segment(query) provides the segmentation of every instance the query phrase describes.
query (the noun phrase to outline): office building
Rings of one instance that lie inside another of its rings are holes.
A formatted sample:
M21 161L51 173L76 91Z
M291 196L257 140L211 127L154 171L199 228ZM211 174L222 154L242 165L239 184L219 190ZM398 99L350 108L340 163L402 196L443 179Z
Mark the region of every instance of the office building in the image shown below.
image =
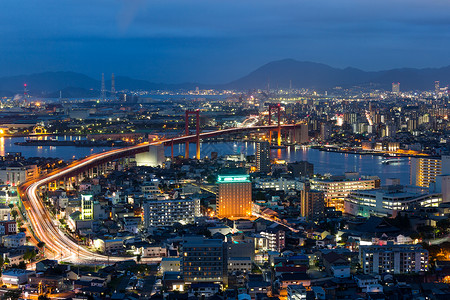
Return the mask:
M271 167L270 154L270 146L269 142L261 142L256 144L256 168L258 172L261 172L266 173L270 172Z
M351 191L345 201L345 213L352 214L350 215L368 217L372 215L381 216L395 217L399 211L406 210L414 206L431 207L438 207L442 200L442 195L437 193L435 194L419 194L406 192L402 186L398 185L394 185L372 190L367 190Z
M225 266L224 257L223 241L219 239L206 239L203 237L190 237L185 239L182 245L181 266L182 273L185 283L188 284L196 282L221 282L223 279L224 270Z
M440 81L435 81L435 93L437 96L440 92Z
M135 158L137 167L138 166L148 166L152 167L163 166L163 164L165 160L164 149L164 145L162 144L160 145L150 145L149 147L149 151L147 152L136 154Z
M360 246L359 251L359 258L364 274L381 274L385 273L398 274L408 274L428 271L429 267L428 262L428 251L420 245L393 245L391 242L386 245L381 245Z
M308 184L301 192L300 205L300 215L308 220L316 220L322 218L324 214L325 200L323 191L312 190Z
M252 185L248 175L219 175L217 180L218 190L216 208L217 215L221 218L247 218L251 216L252 206Z
M324 193L326 206L331 206L336 207L337 210L344 211L344 201L350 192L356 190L368 190L378 188L380 185L380 179L376 176L359 176L359 173L347 172L342 176L333 176L326 178L315 178L310 180L311 189L325 192Z
M397 94L401 93L400 92L400 83L398 82L393 82L392 85L392 93Z
M149 200L143 203L144 227L147 228L153 226L171 226L175 223L190 224L195 222L195 217L199 217L201 215L200 210L200 199L164 199L162 200Z
M445 155L441 158L437 157L428 157L422 158L418 157L414 157L411 159L410 184L421 187L429 187L431 183L436 182L436 177L441 174L445 175L450 174L450 156Z

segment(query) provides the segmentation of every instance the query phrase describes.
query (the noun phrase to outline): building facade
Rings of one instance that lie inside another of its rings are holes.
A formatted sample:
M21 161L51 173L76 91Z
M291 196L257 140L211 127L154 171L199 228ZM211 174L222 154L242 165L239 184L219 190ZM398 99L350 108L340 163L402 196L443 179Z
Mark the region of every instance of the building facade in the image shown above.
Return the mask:
M424 272L428 271L429 267L428 262L428 251L420 245L397 245L389 244L387 245L382 245L360 246L359 258L364 274L380 274L384 273L401 274Z
M218 189L216 209L217 215L221 218L241 218L250 217L252 212L252 185L248 175L219 175L217 181Z
M256 144L256 168L258 172L262 172L266 173L270 172L271 165L270 156L270 146L269 142L261 142Z
M200 210L200 199L165 199L163 200L149 200L143 203L143 215L144 227L147 228L151 226L171 226L175 223L188 224L195 222L195 217L199 217L201 215Z
M182 257L181 268L184 280L186 284L197 282L220 282L223 280L224 268L224 252L223 241L218 239L206 239L202 237L191 237L184 240L182 247Z

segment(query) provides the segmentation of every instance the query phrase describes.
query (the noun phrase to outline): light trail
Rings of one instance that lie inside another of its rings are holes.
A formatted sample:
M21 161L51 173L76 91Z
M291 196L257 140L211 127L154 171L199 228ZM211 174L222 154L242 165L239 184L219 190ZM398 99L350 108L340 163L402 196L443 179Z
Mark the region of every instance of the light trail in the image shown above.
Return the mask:
M108 256L94 252L78 244L58 228L49 212L45 207L39 196L39 188L51 182L66 177L71 177L77 170L85 168L107 159L116 159L118 155L122 154L126 156L127 152L131 152L137 150L142 150L151 145L158 145L164 143L178 143L187 142L196 138L195 134L176 138L152 142L148 142L133 146L109 151L92 155L79 161L75 162L68 166L53 172L41 178L27 182L20 186L19 191L28 218L33 229L34 233L39 240L45 243L47 249L60 258L57 260L78 263L87 263L91 264L106 263L112 263L136 258L128 256ZM262 130L277 129L276 125L258 126L246 128L232 128L202 133L199 136L203 138L219 134L232 133L247 130ZM142 257L141 262L158 262L162 258L150 258ZM282 125L283 128L290 128L296 125Z

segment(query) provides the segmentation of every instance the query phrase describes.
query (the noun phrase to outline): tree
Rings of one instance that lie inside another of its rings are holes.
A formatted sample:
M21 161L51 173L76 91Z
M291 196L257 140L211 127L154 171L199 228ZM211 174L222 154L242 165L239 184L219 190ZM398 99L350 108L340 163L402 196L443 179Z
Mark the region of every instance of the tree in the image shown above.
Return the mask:
M50 300L50 298L45 294L40 295L38 296L38 300Z
M10 203L8 206L11 210L14 206L14 205Z
M17 210L12 210L11 213L11 215L13 218L15 220L18 214Z
M136 258L137 263L140 263L141 261L142 255L140 254L138 254Z
M40 241L37 245L37 247L42 249L45 245L45 243L41 241L41 243Z

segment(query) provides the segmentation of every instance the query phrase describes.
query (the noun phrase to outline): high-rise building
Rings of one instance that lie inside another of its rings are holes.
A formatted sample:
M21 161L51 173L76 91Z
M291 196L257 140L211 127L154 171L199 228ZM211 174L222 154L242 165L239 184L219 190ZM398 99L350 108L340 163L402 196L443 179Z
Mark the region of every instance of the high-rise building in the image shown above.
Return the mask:
M309 142L309 135L308 128L308 124L299 124L295 130L293 129L289 131L289 141L292 143L305 144Z
M247 218L251 216L252 208L252 184L248 175L219 175L217 180L218 190L216 209L217 215L222 218Z
M300 215L308 220L317 220L324 216L325 199L323 191L311 190L310 186L306 185L304 189L301 191L300 206Z
M224 252L223 241L219 239L206 239L202 237L190 237L185 239L182 245L181 260L182 258L181 267L184 281L188 284L195 282L220 282L223 280L224 268Z
M160 226L170 226L177 222L183 224L194 223L196 217L200 216L200 199L165 199L163 200L151 200L144 202L143 206L144 222L144 226L145 228L153 226L157 227Z
M84 220L92 220L94 216L94 206L93 195L89 194L82 194L81 197L81 219Z
M440 81L435 81L435 93L437 96L440 92Z
M397 94L401 93L400 92L400 83L398 82L393 82L392 85L392 93Z
M364 274L380 274L384 273L399 274L408 274L412 273L425 272L429 270L428 257L429 259L428 251L420 245L397 245L390 244L386 245L360 246L359 257Z
M421 187L429 187L431 182L436 182L436 176L443 174L445 175L450 174L450 156L445 155L441 157L443 158L435 157L422 158L414 157L411 161L410 184Z
M261 142L256 144L256 167L258 172L261 172L268 173L270 170L271 163L270 158L270 146L269 142Z

